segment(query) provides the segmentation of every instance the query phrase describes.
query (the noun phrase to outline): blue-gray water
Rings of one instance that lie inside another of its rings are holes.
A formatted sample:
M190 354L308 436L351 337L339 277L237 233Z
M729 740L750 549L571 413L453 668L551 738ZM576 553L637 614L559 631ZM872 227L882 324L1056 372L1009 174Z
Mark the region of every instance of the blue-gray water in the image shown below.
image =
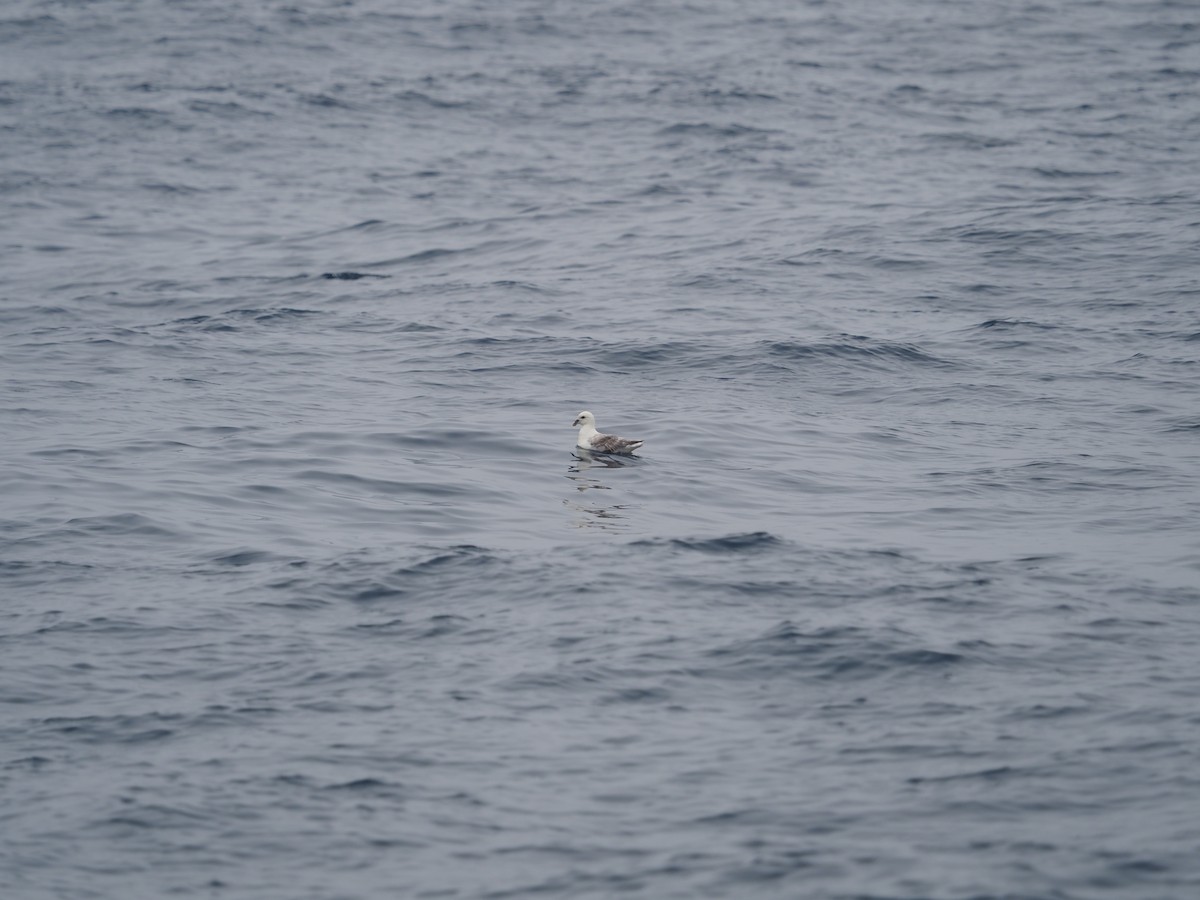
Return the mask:
M7 0L0 8L0 890L4 899L801 898L808 900L1194 900L1200 887L1200 27L1194 3L1147 0L824 2L240 2L236 0ZM576 459L571 421L586 407L606 430L647 440L634 460Z

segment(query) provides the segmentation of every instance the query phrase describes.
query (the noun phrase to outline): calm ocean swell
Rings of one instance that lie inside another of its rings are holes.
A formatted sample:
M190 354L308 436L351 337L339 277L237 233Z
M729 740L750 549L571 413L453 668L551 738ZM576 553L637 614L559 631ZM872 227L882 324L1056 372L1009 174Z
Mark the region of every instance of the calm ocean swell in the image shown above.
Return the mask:
M1200 888L1196 699L1200 696L1200 283L1195 262L1200 211L1200 37L1189 5L1163 2L781 4L516 2L258 4L16 0L0 12L0 634L0 895L23 900L106 898L814 898L818 900L1191 900ZM606 430L647 441L633 459L573 452L573 416L586 407Z

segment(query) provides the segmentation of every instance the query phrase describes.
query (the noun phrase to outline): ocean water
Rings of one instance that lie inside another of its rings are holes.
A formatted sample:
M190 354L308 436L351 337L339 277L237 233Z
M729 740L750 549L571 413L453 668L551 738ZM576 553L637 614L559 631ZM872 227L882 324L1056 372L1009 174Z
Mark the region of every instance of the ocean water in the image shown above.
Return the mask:
M1191 900L1200 894L1200 28L1195 4L1165 0L481 2L162 0L7 0L0 13L0 893L12 899L803 898L822 900ZM633 459L577 454L571 422L586 407L604 429L647 442Z

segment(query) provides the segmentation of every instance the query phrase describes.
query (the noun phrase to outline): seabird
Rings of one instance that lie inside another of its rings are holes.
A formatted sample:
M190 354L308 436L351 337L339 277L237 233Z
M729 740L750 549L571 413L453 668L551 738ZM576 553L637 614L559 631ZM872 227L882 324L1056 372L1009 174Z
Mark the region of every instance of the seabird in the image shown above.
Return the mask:
M596 428L596 421L594 415L586 410L579 413L572 425L580 427L576 445L580 448L597 452L613 454L631 454L642 446L643 440L626 439L618 436L599 433Z

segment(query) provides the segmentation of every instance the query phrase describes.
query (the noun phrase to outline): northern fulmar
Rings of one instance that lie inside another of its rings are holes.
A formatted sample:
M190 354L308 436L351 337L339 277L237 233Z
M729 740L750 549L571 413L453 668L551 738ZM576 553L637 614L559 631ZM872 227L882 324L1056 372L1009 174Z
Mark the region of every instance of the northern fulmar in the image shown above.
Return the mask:
M595 417L591 412L586 410L579 413L572 425L579 427L577 446L582 449L609 454L631 454L642 446L644 440L627 439L613 435L603 434L597 431Z

